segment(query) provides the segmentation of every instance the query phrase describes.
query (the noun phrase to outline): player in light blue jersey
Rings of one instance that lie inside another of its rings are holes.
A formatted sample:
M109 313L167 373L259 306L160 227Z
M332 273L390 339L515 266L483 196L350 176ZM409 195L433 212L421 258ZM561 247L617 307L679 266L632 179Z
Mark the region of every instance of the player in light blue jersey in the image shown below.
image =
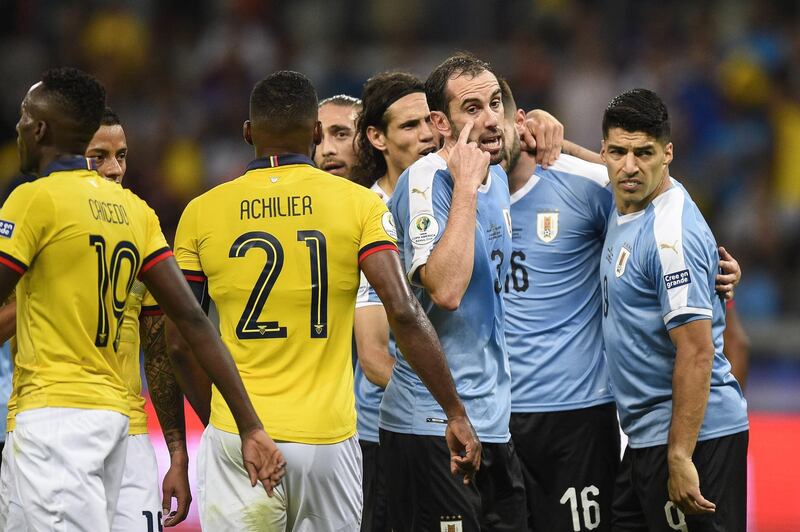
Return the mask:
M598 279L599 256L612 203L605 166L562 154L548 170L538 166L533 155L520 147L520 131L524 133L525 112L517 109L509 85L501 79L506 117L506 165L510 183L513 233L510 269L502 288L506 307L505 332L512 376L510 429L524 474L528 504L528 529L538 531L561 530L610 530L612 496L619 458L619 430L605 362L602 334L600 289Z
M745 400L723 354L724 304L714 291L719 255L714 236L686 190L668 174L673 154L668 113L661 99L651 91L636 88L612 99L604 114L602 155L608 170L616 206L609 220L600 269L603 298L603 328L609 371L623 427L630 439L624 460L632 495L639 508L631 507L631 500L615 500L614 509L625 506L628 525L653 530L744 530L746 521L746 456L749 431Z
M411 74L400 72L387 72L372 77L366 82L363 92L363 108L357 120L357 163L353 176L356 181L372 190L387 203L390 199L401 172L419 158L436 150L438 145L430 124L430 111L427 104L423 82ZM362 451L364 507L361 526L361 532L386 532L390 531L384 473L381 466L378 427L379 406L394 365L395 341L389 334L389 326L385 310L375 291L362 274L356 305L354 331L358 356L354 378L359 442Z
M397 352L397 362L380 406L380 441L387 477L391 526L396 530L457 530L522 530L525 525L524 486L508 428L510 412L510 375L503 332L504 308L499 286L507 271L511 248L510 206L506 175L497 164L503 159L503 111L500 88L488 64L464 53L447 59L429 77L425 85L433 123L444 139L444 148L419 160L401 175L390 205L397 227L399 248L411 283L438 334L459 392L483 445L483 464L473 484L460 483L437 465L445 451L443 415L401 352Z

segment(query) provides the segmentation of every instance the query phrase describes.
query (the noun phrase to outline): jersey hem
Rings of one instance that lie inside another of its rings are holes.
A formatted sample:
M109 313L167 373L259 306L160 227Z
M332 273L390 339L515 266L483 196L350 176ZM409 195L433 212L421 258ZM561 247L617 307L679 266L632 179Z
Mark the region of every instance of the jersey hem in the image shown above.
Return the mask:
M749 421L731 428L720 429L706 434L701 433L697 440L699 442L715 439L732 435L749 430ZM664 438L661 438L647 442L638 442L629 435L629 440L628 445L632 448L636 449L652 447L662 445L666 445L668 442L668 436Z
M79 400L54 394L51 394L47 396L39 398L18 398L15 414L30 410L41 408L70 408L94 410L108 410L117 412L128 417L130 416L130 409L127 401L123 400L118 402L104 398L87 398Z
M311 437L306 434L301 434L290 432L285 432L278 429L270 429L265 426L265 430L272 439L277 442L286 442L317 445L318 444L333 444L342 442L354 436L357 432L355 427L342 434L320 437ZM235 425L228 425L230 424L215 422L213 419L209 424L221 431L239 435L239 432Z
M5 252L0 252L0 262L15 271L21 275L24 275L28 269L28 265L27 265L22 261Z
M554 403L550 404L534 403L535 404L527 403L515 405L512 401L511 413L538 413L553 412L575 410L580 410L597 406L613 403L614 399L613 395L607 395L595 400L587 401L582 401L574 403Z
M419 436L437 436L444 437L446 426L442 424L440 430L433 429L425 430L415 429L411 427L406 427L394 426L389 423L379 423L379 429L398 433ZM510 430L504 436L493 435L489 435L480 431L475 429L476 434L482 443L507 443L511 438Z

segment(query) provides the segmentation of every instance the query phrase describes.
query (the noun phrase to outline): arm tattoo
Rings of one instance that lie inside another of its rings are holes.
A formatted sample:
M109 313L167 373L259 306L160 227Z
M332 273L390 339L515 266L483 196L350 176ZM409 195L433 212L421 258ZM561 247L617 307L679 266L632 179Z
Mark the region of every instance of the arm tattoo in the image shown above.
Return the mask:
M183 403L183 395L174 375L168 354L166 340L164 332L165 324L165 319L163 315L141 316L140 321L140 336L144 354L144 367L152 402L160 423L169 452L186 451L185 423Z

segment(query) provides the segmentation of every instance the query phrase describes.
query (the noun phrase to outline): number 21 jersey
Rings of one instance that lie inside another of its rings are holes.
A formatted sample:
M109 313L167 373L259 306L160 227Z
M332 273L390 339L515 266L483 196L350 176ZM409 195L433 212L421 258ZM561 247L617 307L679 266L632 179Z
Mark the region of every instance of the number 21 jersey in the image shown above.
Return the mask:
M209 294L219 310L221 337L231 352L257 413L273 439L315 444L340 442L356 433L351 350L354 307L360 278L359 263L371 253L386 249L396 250L390 214L376 193L315 168L309 158L295 153L253 160L243 176L213 189L190 202L182 215L176 235L176 257L188 280L207 280ZM222 431L237 432L234 419L216 388L212 393L211 423Z

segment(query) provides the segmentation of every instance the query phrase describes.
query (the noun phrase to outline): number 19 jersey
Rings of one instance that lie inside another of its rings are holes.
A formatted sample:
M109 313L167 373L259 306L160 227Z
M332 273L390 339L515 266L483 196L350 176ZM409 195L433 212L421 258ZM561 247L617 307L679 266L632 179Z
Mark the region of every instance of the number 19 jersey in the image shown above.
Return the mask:
M396 250L393 225L386 207L375 193L356 184L316 169L309 158L295 153L254 160L243 176L213 189L190 202L180 220L176 236L176 257L188 280L207 280L209 294L219 310L221 337L230 350L252 402L267 431L274 439L313 444L335 443L351 437L356 430L351 353L353 313L360 278L359 263L371 253L386 249ZM220 430L237 432L233 416L216 388L212 393L211 423Z
M131 286L139 274L171 255L154 212L139 198L119 185L104 179L91 169L84 157L57 160L45 172L45 176L16 188L0 210L0 262L23 275L17 286L17 324L14 390L17 413L40 407L65 407L112 410L129 415L125 372L118 354L118 333Z

